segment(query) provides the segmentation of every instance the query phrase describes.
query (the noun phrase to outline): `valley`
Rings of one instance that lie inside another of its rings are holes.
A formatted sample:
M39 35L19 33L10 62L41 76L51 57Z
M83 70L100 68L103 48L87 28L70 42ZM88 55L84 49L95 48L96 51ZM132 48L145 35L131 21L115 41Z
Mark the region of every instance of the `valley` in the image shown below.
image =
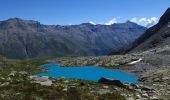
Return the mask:
M108 98L118 98L115 100L119 100L131 99L147 99L160 100L158 99L168 100L169 98L170 87L169 83L170 77L169 78L170 69L168 55L164 55L157 53L153 53L151 49L151 51L144 52L125 55L106 56L92 57L79 57L71 58L67 57L61 58L56 58L40 60L26 61L6 60L3 57L4 61L0 64L7 64L3 67L1 67L1 82L0 88L1 90L1 97L8 98L6 97L12 98L16 97L16 98L20 97L20 99L27 98L31 98L33 99L38 98L47 99L54 98L58 98L62 99L72 96L70 95L75 95L79 96L75 98L75 100L84 99L86 98L94 100L95 99L97 100L103 97ZM130 84L124 83L128 88L117 87L113 85L101 84L95 82L72 79L68 79L63 77L59 78L49 78L44 76L40 77L36 76L32 77L32 75L37 74L41 72L47 72L47 70L38 67L38 66L49 63L56 63L67 66L86 66L93 65L106 68L113 69L120 69L138 76L141 82L137 83L134 88L134 86ZM139 62L132 65L127 64L136 60L142 58L142 61ZM45 91L52 91L44 95L40 95L40 90ZM22 86L23 90L18 90L18 86ZM159 63L161 60L168 63ZM30 93L35 95L28 95L28 89ZM102 65L99 64L103 61ZM73 93L71 91L77 91ZM73 94L77 92L79 94ZM30 85L33 86L35 87L30 87ZM27 89L25 92L24 89ZM159 58L159 62L157 61Z
M95 23L91 21L89 23L85 23L64 25L53 25L43 24L38 21L32 20L27 20L15 17L0 21L0 100L170 100L170 9L169 7L157 22L158 17L152 17L148 19L144 17L139 19L135 17L127 21L118 23L117 19L126 20L119 18L114 18L110 21L106 23ZM143 12L138 11L137 14L143 14ZM132 12L129 12L124 14L127 16ZM60 18L64 22L69 20ZM150 26L147 28L143 26Z

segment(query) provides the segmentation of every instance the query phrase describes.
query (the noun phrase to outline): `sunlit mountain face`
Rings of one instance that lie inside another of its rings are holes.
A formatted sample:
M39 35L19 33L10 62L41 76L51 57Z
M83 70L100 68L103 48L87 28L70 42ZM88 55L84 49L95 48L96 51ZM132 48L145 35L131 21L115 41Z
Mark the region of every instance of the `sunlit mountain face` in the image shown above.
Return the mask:
M110 25L94 25L89 23L85 23L78 25L69 25L65 26L55 25L44 25L39 22L31 20L25 20L17 18L14 18L3 21L0 22L0 45L1 43L0 50L0 54L6 57L13 58L19 58L21 59L42 57L61 56L92 56L107 55L113 50L128 44L131 43L145 32L146 28L142 26L136 24L129 21L125 23L118 23Z

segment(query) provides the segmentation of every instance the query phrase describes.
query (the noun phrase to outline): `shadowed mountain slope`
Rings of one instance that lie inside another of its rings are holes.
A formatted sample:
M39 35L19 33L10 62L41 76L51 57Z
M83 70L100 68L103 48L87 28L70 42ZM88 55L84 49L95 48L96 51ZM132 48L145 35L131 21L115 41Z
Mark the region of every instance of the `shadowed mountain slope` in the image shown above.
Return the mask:
M160 46L169 45L170 41L170 9L169 7L160 19L160 21L154 26L150 28L138 39L133 43L133 47L131 49L132 51L131 52L139 51L148 50L148 49Z
M110 54L121 54L137 52L142 51L148 50L153 48L162 47L167 46L165 45L170 45L170 8L168 8L164 14L163 14L158 23L154 26L146 30L147 31L143 34L131 44L121 47L116 50L112 50L114 51Z

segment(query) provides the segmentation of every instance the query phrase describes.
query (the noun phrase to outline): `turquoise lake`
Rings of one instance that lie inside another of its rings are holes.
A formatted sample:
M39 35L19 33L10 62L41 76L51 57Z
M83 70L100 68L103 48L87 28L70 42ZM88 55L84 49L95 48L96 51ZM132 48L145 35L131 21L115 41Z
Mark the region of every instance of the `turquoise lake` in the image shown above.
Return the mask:
M77 66L73 67L75 66L67 67L61 66L58 64L47 64L40 66L42 68L46 68L50 71L44 73L36 74L38 76L47 76L55 78L63 77L66 78L77 79L93 81L97 82L101 77L116 79L121 81L122 82L136 83L138 82L138 78L134 75L121 71L122 70L107 69L99 67L91 66Z

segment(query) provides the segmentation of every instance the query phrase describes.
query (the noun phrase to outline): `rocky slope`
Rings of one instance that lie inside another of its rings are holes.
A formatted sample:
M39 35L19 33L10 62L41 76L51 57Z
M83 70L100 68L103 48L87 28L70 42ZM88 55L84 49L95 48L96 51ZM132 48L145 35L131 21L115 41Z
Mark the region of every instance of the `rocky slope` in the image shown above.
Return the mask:
M126 46L121 47L116 50L112 50L114 51L110 54L124 54L128 53L139 52L146 51L150 49L164 47L169 45L170 41L170 8L168 8L164 14L163 14L158 23L154 26L146 30L147 31L143 34L131 44L130 44ZM170 53L169 49L167 52L166 50L166 53Z
M170 41L170 8L167 9L167 10L160 19L160 20L157 25L154 26L150 28L138 39L134 42L132 48L130 50L132 51L130 52L141 51L147 50L153 48L162 47L166 45L169 45Z
M67 57L59 58L55 58L51 60L48 60L49 62L58 63L62 65L69 66L89 66L87 65L93 66L97 66L112 69L120 69L136 75L138 76L141 81L141 82L137 84L137 88L136 86L134 87L128 86L139 93L143 94L141 95L137 95L137 94L134 96L138 96L138 99L145 100L169 100L170 92L170 66L170 55L165 54L163 53L159 53L162 52L164 50L170 49L170 47L169 47L165 46L167 47L157 49L154 53L155 49L138 53L135 53L123 55L106 56L90 57L81 57L71 58Z
M85 24L67 26L53 25L45 25L38 23L40 22L29 20L24 20L17 18L13 18L4 21L0 21L0 55L2 55L9 58L21 59L34 58L46 57L57 56L76 56L99 55L105 55L109 53L114 49L118 49L117 48L128 44L131 43L142 34L147 29L143 27L131 22L109 25L93 25L89 23L83 23Z

